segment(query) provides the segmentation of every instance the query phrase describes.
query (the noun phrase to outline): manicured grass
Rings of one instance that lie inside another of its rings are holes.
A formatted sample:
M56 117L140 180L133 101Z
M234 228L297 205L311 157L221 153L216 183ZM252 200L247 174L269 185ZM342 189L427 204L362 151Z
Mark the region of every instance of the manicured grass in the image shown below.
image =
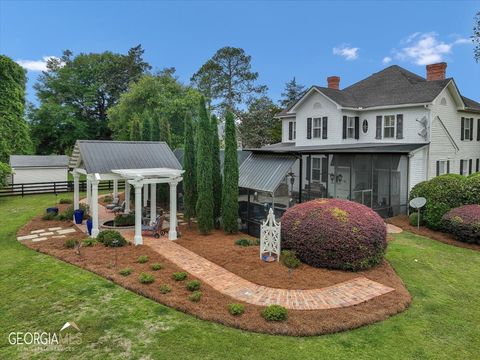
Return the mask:
M398 358L433 359L476 358L480 352L479 325L480 321L479 290L480 253L447 245L410 234L401 234L389 245L388 258L406 284L414 299L411 308L405 312L383 322L349 332L310 338L294 338L249 333L206 322L173 310L137 295L93 274L23 247L14 238L19 227L54 201L54 195L39 195L20 198L0 199L0 358L76 358L87 359L126 358L193 359L206 358L211 359L278 358L301 359L325 358L340 359L393 359ZM82 330L82 343L71 347L69 352L46 351L35 353L32 345L14 346L8 345L8 333L12 331L58 331L66 321L74 321Z

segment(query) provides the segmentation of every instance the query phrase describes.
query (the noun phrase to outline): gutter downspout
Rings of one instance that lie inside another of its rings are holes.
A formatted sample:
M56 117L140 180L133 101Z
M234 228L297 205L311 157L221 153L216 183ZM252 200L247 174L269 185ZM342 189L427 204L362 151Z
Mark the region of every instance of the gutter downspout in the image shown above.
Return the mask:
M428 143L429 143L426 156L426 167L425 176L426 174L425 180L429 180L430 166L429 168L430 162L430 144L432 127L431 120L431 109L430 109L428 104L424 105L425 111L426 109L426 114L428 122L429 129L428 130Z

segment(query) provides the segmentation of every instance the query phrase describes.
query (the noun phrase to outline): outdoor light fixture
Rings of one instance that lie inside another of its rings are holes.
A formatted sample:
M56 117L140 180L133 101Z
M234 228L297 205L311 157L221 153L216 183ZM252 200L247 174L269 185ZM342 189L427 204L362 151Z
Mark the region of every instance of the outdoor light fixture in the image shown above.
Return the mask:
M330 174L330 178L331 182L335 182L334 181L335 176L334 173L330 173L329 176Z
M286 175L290 176L290 182L292 187L292 189L295 181L295 174L292 172L290 172Z
M342 182L343 176L342 174L341 174L337 176L337 182L340 183Z

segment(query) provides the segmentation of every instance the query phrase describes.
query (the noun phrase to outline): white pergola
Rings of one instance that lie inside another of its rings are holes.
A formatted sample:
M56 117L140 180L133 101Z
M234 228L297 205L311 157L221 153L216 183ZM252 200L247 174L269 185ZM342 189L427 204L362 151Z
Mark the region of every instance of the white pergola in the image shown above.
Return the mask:
M156 184L161 183L168 183L170 187L170 199L169 240L177 240L177 185L182 179L183 170L167 168L122 169L113 169L107 173L89 173L83 168L74 168L72 172L74 180L74 208L79 209L79 180L80 174L86 175L87 181L87 201L92 219L92 237L97 237L99 230L98 203L98 185L101 180L113 180L113 196L118 198L118 181L125 181L125 213L130 213L130 185L134 186L135 190L135 234L134 239L135 245L139 245L143 243L142 234L142 208L147 205L148 197L148 187L150 184L150 217L151 221L155 221L156 217ZM142 188L143 190L143 207L142 204Z

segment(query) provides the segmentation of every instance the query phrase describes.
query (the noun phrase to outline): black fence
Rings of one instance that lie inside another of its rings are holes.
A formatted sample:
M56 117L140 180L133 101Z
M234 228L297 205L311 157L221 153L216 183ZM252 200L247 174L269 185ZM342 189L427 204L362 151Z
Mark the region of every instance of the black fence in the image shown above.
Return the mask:
M61 193L72 192L74 191L74 181L50 182L26 183L8 185L0 190L0 197L15 196L21 195L22 197L28 195L52 193L56 195ZM99 181L98 190L101 191L113 191L113 180ZM86 191L87 185L87 180L79 180L79 190L82 192ZM124 189L124 181L118 181L118 189Z

